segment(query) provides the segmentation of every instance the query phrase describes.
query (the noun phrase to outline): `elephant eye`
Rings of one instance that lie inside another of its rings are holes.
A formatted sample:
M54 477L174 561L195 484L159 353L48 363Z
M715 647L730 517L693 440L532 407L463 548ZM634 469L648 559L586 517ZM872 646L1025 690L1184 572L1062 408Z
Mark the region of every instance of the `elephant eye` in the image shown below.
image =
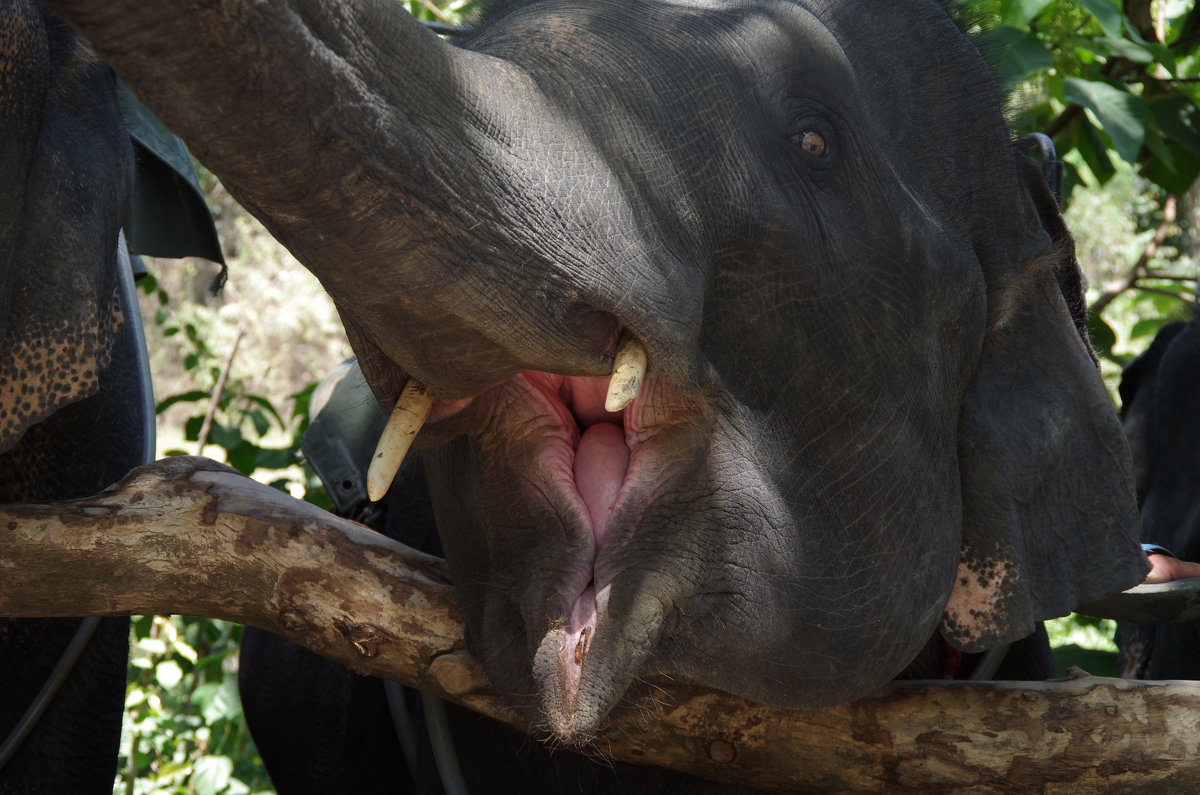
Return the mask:
M829 150L824 136L819 132L812 130L806 130L789 138L792 142L796 144L807 154L813 157L821 157L827 154Z

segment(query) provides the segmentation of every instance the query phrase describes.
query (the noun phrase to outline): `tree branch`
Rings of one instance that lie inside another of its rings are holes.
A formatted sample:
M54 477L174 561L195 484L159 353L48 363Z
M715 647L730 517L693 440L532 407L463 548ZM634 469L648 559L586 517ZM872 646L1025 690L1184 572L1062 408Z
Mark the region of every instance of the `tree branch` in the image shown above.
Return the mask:
M1151 270L1147 270L1142 278L1150 280L1178 281L1185 282L1197 282L1198 274L1166 274Z
M241 341L245 333L243 328L238 328L233 344L221 366L219 375L210 397L210 401L202 422L197 441L197 455L203 455L209 436L216 412L220 405L221 398Z
M1146 286L1139 284L1134 285L1134 288L1143 292L1161 295L1168 297L1190 304L1193 300L1192 296L1186 293L1180 293L1158 288Z
M1168 195L1163 203L1162 209L1163 217L1152 237L1146 244L1138 259L1124 274L1106 284L1104 290L1089 307L1089 312L1098 316L1117 296L1136 286L1138 280L1149 276L1148 265L1160 246L1165 242L1176 220L1178 201L1174 195Z
M0 616L40 616L181 613L214 617L265 627L362 672L412 685L528 730L491 691L480 664L465 651L461 618L442 561L404 547L368 529L318 510L203 458L175 458L141 468L99 496L53 505L0 507ZM776 709L678 683L656 681L631 694L589 750L617 759L669 767L724 781L801 791L922 791L932 787L980 787L993 791L1029 791L1052 783L1076 793L1162 788L1167 781L1200 779L1200 734L1192 717L1200 713L1200 684L1134 682L1084 677L1053 683L897 683L870 697L833 709L805 713Z

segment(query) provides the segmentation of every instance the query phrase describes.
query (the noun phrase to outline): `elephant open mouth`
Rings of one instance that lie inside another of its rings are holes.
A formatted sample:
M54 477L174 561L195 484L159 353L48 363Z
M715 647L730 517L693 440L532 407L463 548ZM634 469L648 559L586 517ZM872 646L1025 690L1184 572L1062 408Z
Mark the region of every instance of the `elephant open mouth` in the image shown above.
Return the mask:
M466 439L488 471L483 480L497 483L511 506L512 535L537 531L540 549L556 571L532 610L522 594L525 630L536 683L541 693L541 714L562 737L578 727L575 704L585 681L592 642L605 632L606 609L613 579L638 561L638 528L662 495L671 493L705 450L699 431L704 425L703 402L657 375L647 379L626 407L610 412L605 406L613 376L572 376L536 371L522 371L474 398L434 403L421 438L422 450L435 450L456 439Z

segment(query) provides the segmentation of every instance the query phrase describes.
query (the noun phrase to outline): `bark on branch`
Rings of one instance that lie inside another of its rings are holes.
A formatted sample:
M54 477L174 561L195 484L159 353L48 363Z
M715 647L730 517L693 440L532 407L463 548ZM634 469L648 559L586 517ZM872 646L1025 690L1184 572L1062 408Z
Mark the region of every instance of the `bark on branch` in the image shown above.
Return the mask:
M478 662L465 652L461 618L442 562L260 485L204 458L175 458L144 467L99 496L53 505L0 507L0 616L41 616L179 613L215 617L268 628L356 670L413 685L528 730L495 697ZM797 791L896 791L975 787L988 791L1068 791L1076 793L1162 789L1164 782L1200 779L1200 684L1146 683L1085 677L1054 683L899 683L849 705L815 712L794 712L751 704L724 694L661 681L635 695L598 738L593 750L623 760L671 767L722 780Z

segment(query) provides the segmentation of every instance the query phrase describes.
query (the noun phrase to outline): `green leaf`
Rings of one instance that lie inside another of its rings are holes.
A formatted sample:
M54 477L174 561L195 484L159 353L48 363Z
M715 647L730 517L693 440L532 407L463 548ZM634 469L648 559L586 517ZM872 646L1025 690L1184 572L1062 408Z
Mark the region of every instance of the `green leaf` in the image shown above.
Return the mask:
M227 447L227 463L245 475L251 474L257 467L257 456L260 449L247 442L242 443L232 447Z
M1200 133L1196 132L1200 124L1200 110L1191 98L1178 92L1168 95L1153 98L1145 102L1154 120L1154 126L1147 128L1146 144L1151 153L1142 162L1142 174L1168 192L1181 195L1187 191L1200 174Z
M1103 45L1111 53L1124 58L1134 63L1147 64L1157 62L1156 55L1146 47L1128 39L1103 37L1095 40L1098 44Z
M199 390L195 390L189 392L173 395L166 398L156 405L156 414L161 414L170 407L178 403L185 402L194 402L205 400L210 397L210 392Z
M190 782L195 791L196 795L219 795L228 787L233 768L233 763L231 759L225 756L214 756L202 756L194 765Z
M1116 342L1116 335L1113 329L1100 316L1089 312L1088 319L1088 331L1094 348L1099 355L1106 357L1112 357L1112 349Z
M1146 100L1146 105L1152 116L1155 123L1168 140L1185 148L1195 156L1200 157L1200 108L1192 98L1179 92L1174 92L1167 96Z
M1200 6L1193 6L1186 14L1175 20L1168 38L1172 43L1173 49L1182 57L1188 55L1195 50L1200 43L1200 38L1195 34L1200 33Z
M276 490L285 493L290 494L290 487L293 481L289 478L279 478L268 483L267 485Z
M1155 336L1158 332L1166 323L1170 322L1171 318L1158 316L1140 319L1131 329L1129 335L1130 339L1136 339Z
M259 437L263 436L270 430L270 424L266 416L260 411L250 410L245 412L245 416L249 418L254 426L256 433Z
M1098 129L1094 127L1086 115L1081 115L1073 126L1075 134L1075 147L1093 174L1101 184L1105 183L1114 175L1116 170L1109 157L1107 147Z
M167 688L171 688L179 684L183 677L183 670L175 661L170 660L158 663L155 667L155 677L160 686Z
M244 399L261 407L269 413L278 423L282 428L285 424L283 419L270 401L263 397L258 395L245 395Z
M293 448L257 448L255 459L256 467L266 469L283 469L296 463L296 457Z
M1038 16L1052 0L1001 0L1001 15L1005 24L1016 25L1026 25Z
M1107 36L1115 38L1121 37L1123 32L1123 16L1120 8L1114 0L1079 0L1079 4L1096 18Z
M1136 164L1144 141L1146 124L1150 121L1150 114L1141 98L1137 97L1122 89L1107 83L1067 77L1064 81L1064 96L1068 101L1088 109L1094 114L1112 142L1113 147L1125 161Z
M1164 142L1161 146L1162 151L1153 144L1158 134L1152 136L1148 134L1147 143L1151 150L1152 156L1143 161L1142 174L1152 182L1172 194L1181 195L1187 192L1200 174L1200 159L1187 149L1172 142Z
M198 687L192 694L192 700L199 708L205 723L211 725L219 721L238 721L241 717L241 701L238 696L238 674L228 674L219 682L206 682Z
M198 441L199 437L199 433L204 419L202 416L194 416L189 418L185 421L184 432L186 441Z
M1175 170L1175 158L1170 148L1164 140L1157 128L1147 126L1145 144L1154 158L1159 159L1168 169Z
M214 422L211 427L209 435L209 442L224 448L229 452L241 446L244 441L242 434L239 430L225 427L219 423Z
M1125 31L1129 39L1137 46L1150 53L1154 60L1162 64L1172 76L1176 76L1177 64L1174 54L1170 48L1158 42L1147 41L1132 25L1126 22Z
M1190 304L1186 303L1184 299L1175 294L1167 295L1159 293L1146 293L1150 302L1159 314L1175 319L1175 315L1183 308L1190 307ZM1180 294L1189 292L1184 285L1176 289Z
M977 37L982 50L989 53L994 70L1001 75L1006 86L1012 86L1034 73L1053 66L1053 59L1041 40L1031 32L1011 27L998 27L982 33Z
M180 640L177 640L172 643L172 647L175 653L189 662L194 665L198 662L198 655L194 648Z
M156 655L160 656L166 654L166 645L163 640L155 638L142 638L137 641L135 648L150 655Z

